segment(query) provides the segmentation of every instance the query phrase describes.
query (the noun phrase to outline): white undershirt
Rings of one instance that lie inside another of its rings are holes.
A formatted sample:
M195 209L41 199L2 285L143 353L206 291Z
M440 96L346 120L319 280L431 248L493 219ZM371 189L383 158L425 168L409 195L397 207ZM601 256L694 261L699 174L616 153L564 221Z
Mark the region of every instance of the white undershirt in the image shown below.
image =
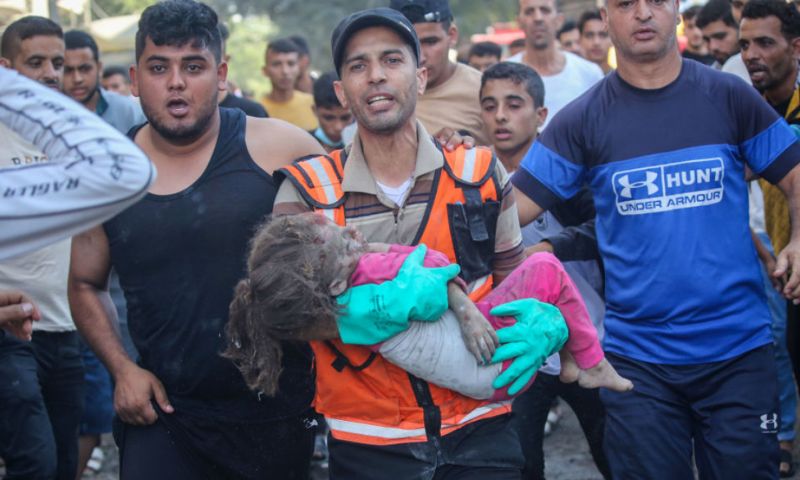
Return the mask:
M411 186L412 180L413 179L409 178L399 186L393 187L388 186L376 181L377 186L381 189L382 192L398 206L402 206L409 191Z

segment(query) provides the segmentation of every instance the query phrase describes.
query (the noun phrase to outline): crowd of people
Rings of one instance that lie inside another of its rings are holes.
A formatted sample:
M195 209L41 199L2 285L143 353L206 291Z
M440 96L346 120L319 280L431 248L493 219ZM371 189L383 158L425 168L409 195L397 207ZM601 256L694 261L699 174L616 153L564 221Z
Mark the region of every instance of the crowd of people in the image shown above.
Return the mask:
M121 479L308 479L312 462L324 463L331 479L544 479L543 438L554 422L557 398L569 404L577 416L598 470L604 479L769 479L793 476L798 371L796 326L800 287L800 16L794 4L778 0L717 0L682 10L678 0L607 0L602 8L565 20L557 0L520 0L517 20L525 38L505 46L481 41L450 55L460 43L457 14L446 0L390 0L386 6L351 13L331 31L332 71L317 73L303 35L272 39L265 46L263 73L272 89L263 99L245 99L228 77L227 30L211 7L194 0L163 0L145 9L139 21L132 67L105 66L93 37L32 15L7 25L0 40L0 219L0 453L7 479L76 479L98 464L100 435L114 432Z

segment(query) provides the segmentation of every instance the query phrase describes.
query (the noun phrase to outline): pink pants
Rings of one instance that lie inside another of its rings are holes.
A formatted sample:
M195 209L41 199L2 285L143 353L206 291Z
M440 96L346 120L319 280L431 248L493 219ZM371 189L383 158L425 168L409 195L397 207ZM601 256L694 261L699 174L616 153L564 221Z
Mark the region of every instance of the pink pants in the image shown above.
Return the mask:
M519 299L532 298L556 306L564 316L569 332L569 338L565 346L566 350L572 354L581 369L588 369L598 364L604 356L595 328L590 319L588 312L577 288L555 256L549 253L540 252L530 256L518 267L496 288L480 301L475 304L496 330L497 329L513 325L516 320L512 317L498 317L490 315L490 310L496 306Z

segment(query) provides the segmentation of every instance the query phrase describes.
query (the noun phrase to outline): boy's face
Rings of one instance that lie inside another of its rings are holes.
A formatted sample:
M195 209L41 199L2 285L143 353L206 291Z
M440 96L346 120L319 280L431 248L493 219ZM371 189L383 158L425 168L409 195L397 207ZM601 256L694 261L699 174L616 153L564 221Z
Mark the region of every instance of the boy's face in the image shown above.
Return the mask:
M342 138L342 130L353 122L353 116L349 109L340 106L328 107L320 107L314 106L313 110L318 120L320 127L328 138L335 142L340 142Z
M283 53L272 50L267 50L263 72L270 80L274 89L281 91L291 91L300 75L299 55L295 52Z
M533 100L522 83L518 84L509 79L496 79L487 81L481 92L481 113L486 132L489 136L496 151L501 154L515 152L529 143L537 134L539 126L546 118L547 112L544 107L536 107Z

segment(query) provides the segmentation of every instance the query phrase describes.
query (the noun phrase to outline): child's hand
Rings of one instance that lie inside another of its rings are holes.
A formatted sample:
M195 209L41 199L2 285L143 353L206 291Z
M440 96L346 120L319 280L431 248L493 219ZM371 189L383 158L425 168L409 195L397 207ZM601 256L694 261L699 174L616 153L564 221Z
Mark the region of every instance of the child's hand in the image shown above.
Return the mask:
M491 325L472 302L466 302L453 310L459 322L463 339L467 348L476 359L479 364L487 364L493 356L496 349L499 343L497 336Z

